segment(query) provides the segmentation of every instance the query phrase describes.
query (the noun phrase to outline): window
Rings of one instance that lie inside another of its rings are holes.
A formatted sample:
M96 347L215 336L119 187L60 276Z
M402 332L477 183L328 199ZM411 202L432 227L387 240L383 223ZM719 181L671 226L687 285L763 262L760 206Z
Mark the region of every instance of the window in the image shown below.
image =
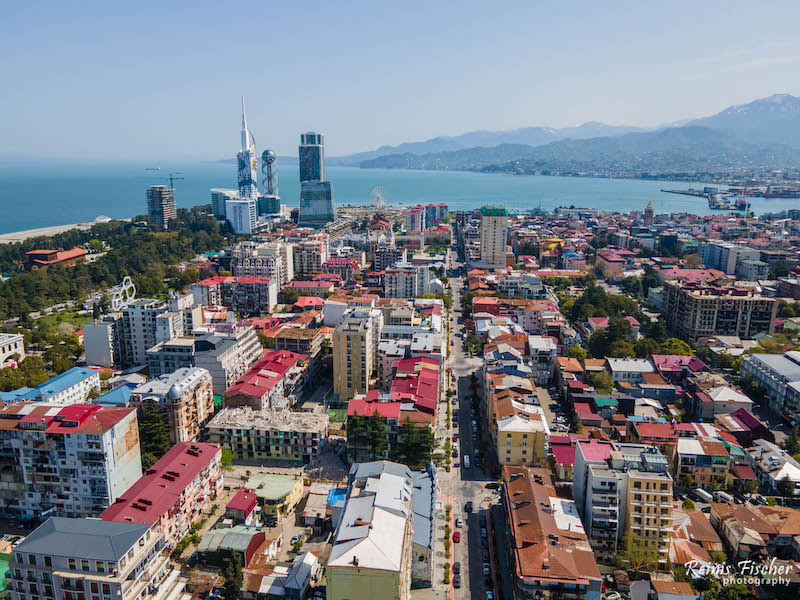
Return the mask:
M44 565L48 567L51 567L52 565L52 557L48 556L44 556Z
M38 564L37 563L36 556L37 555L31 554L28 555L29 559L29 564L34 565Z
M101 561L97 561L96 564L96 568L97 572L102 573L106 572L105 571L105 563Z
M82 560L81 563L81 567L83 571L89 571L90 569L89 561L87 560Z
M105 583L103 584L102 585L102 593L105 595L109 595L111 594L110 585Z
M90 585L90 589L91 593L95 594L99 593L99 586L97 582L91 582Z
M68 559L68 565L70 570L75 570L76 568L76 560L72 558Z

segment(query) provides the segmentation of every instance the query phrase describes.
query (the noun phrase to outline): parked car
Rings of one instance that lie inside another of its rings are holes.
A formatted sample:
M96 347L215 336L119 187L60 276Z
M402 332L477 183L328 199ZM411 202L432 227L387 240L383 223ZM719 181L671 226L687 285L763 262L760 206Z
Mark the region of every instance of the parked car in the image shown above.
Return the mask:
M483 527L481 529L481 535L483 538L487 538L488 536L487 528Z
M483 548L485 549L482 549L482 557L484 561L488 561L489 559L489 552L487 548Z
M611 591L604 594L603 595L603 600L622 600L622 598L620 593L616 591Z
M486 600L494 600L494 596L492 591L486 591Z
M485 528L487 524L487 522L485 514L480 514L479 519L479 523L481 527Z
M467 513L471 513L473 509L473 503L470 501L468 501L464 506L464 511Z
M490 568L490 566L488 562L484 562L483 565L483 574L485 575L489 575L491 571Z
M461 566L459 562L455 562L453 565L453 573L457 575L460 574L461 570Z
M455 574L453 578L453 582L454 588L459 589L461 586L461 577L459 574Z
M289 542L293 545L303 539L303 534L301 533L297 533L291 538L291 542Z
M488 489L498 489L500 486L501 485L497 482L488 482L485 487Z
M458 458L459 454L458 453L458 449L456 448L454 448L452 452L452 457L454 458Z
M460 517L459 517L455 520L455 524L457 528L462 528L463 526L463 519Z

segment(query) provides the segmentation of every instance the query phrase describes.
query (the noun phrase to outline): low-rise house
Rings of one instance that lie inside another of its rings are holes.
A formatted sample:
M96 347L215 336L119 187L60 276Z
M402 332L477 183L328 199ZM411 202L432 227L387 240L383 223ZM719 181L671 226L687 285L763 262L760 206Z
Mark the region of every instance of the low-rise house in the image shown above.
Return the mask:
M113 504L100 515L101 520L125 523L137 523L158 529L165 546L172 547L182 538L188 534L192 525L198 521L213 502L222 487L221 452L219 445L206 443L179 443L174 446Z
M778 489L778 483L785 478L791 481L794 488L794 495L800 494L800 464L797 460L776 444L766 440L761 439L754 442L753 446L748 449L751 464L760 484L766 487L773 493L779 494Z
M741 447L745 448L751 446L755 440L763 439L772 442L775 440L774 434L766 424L761 421L751 413L744 409L739 409L731 413L716 415L715 422L721 430L725 431L731 434Z
M647 600L701 600L702 596L693 589L689 583L673 581L664 581L652 579L650 582L651 592Z
M276 474L256 473L249 477L245 486L254 491L259 500L263 515L281 517L291 514L302 500L304 491L303 480L300 476Z
M277 598L289 600L302 600L306 595L312 583L319 577L321 566L317 556L311 552L296 555L291 563L270 564L259 560L259 554L253 557L244 572L242 591L242 597L246 600L256 600Z
M196 553L201 564L217 567L222 567L230 560L239 560L241 565L245 568L250 564L251 560L266 539L266 533L256 528L237 525L230 528L214 529L206 533L197 548Z
M753 406L753 401L748 397L739 391L727 386L717 386L704 391L699 391L695 393L693 400L695 416L701 420L713 422L716 415L731 413L743 409L747 411L751 411Z
M227 504L225 511L225 516L233 521L234 525L239 525L252 526L257 519L258 498L254 490L246 487L242 487Z
M606 358L607 368L614 382L639 382L643 380L643 375L647 373L653 373L654 369L653 365L648 359L621 358Z

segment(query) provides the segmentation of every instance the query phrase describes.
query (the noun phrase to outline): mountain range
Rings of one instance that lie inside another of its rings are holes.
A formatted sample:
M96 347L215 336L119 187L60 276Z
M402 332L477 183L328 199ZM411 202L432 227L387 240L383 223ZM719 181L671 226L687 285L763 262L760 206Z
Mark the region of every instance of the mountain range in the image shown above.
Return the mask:
M556 171L665 171L730 170L743 167L749 168L797 166L800 162L800 99L787 94L778 94L745 104L730 107L714 115L654 129L607 125L595 121L571 128L530 127L500 132L476 131L457 136L433 138L429 140L381 147L374 151L327 159L329 164L359 166L363 168L400 168L454 170L480 170L524 173Z

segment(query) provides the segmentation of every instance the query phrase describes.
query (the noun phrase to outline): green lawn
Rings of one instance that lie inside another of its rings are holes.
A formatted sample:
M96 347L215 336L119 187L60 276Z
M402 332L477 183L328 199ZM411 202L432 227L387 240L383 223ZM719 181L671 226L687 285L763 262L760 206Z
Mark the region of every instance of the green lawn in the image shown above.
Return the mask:
M347 415L347 408L329 408L328 411L330 420L334 422L345 422Z
M84 324L92 320L91 312L88 314L78 315L78 308L73 308L62 311L41 317L35 320L36 325L43 331L47 331L53 329L57 329L61 323L68 323L73 326L76 330L80 330Z

